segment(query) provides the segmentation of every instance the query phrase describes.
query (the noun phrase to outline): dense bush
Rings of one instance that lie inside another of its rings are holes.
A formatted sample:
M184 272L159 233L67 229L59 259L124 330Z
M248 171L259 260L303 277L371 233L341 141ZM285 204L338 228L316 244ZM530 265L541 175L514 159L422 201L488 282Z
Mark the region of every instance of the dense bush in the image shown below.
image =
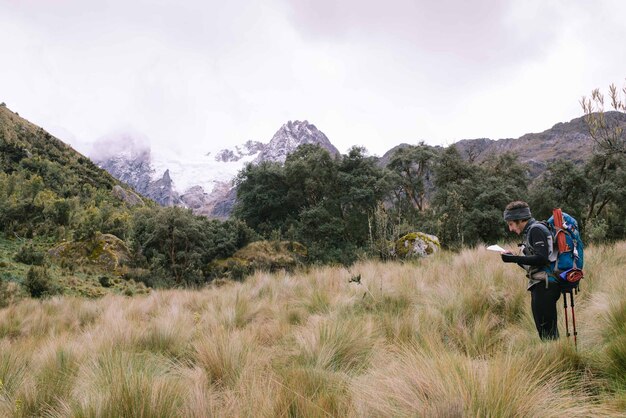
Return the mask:
M206 268L213 259L228 257L255 238L255 233L241 221L233 220L222 222L194 215L190 210L176 207L168 208L143 208L135 212L132 223L132 242L136 266L150 269L151 273L144 281L148 280L154 283L161 283L166 286L189 285L197 285L205 282L210 278Z
M506 232L501 217L502 210L509 201L523 197L527 192L528 177L526 168L512 155L507 154L488 160L480 166L464 160L454 147L443 149L420 144L399 149L391 158L386 169L380 168L375 159L365 156L365 149L353 148L347 155L333 159L325 150L313 145L302 146L287 158L284 167L274 163L246 167L239 175L238 204L234 213L267 238L278 231L281 236L290 235L307 246L309 250L309 260L313 262L337 262L349 264L360 254L376 254L386 258L385 249L401 235L418 230L439 236L444 246L455 248L487 241L494 242L504 237Z
M24 245L20 247L19 251L15 254L14 260L21 263L40 266L44 264L45 260L45 253L36 249L31 243Z
M47 269L42 267L34 266L28 270L24 283L24 285L31 296L37 298L48 296L58 293L58 288L49 275Z
M368 246L370 241L370 219L379 202L390 192L391 184L383 169L378 166L375 158L366 156L364 148L353 147L347 155L334 158L325 150L318 146L308 144L301 146L287 157L285 164L267 163L247 166L238 177L238 203L235 209L235 216L241 219L267 239L279 239L284 238L301 242L310 250L312 262L353 262L357 255L357 250Z
M106 276L100 276L98 280L101 286L105 288L108 288L112 286L112 281L110 277Z

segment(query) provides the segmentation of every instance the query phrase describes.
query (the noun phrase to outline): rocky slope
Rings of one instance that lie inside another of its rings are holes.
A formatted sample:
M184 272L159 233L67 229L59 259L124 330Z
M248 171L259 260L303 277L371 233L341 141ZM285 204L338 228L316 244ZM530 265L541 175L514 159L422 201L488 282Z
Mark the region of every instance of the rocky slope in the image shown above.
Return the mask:
M480 163L493 154L497 155L507 152L516 154L521 162L529 164L531 175L535 176L541 174L550 164L559 159L563 159L578 163L583 163L591 157L593 150L594 142L590 135L583 116L564 123L557 123L551 128L539 133L530 133L517 138L494 140L484 138L458 141L455 145L464 157ZM626 129L626 114L618 112L606 112L606 117L612 121L621 125Z
M594 145L583 116L564 123L557 123L551 128L539 133L530 133L517 138L510 138L495 140L487 138L469 139L463 139L453 144L460 152L464 158L480 163L493 155L498 155L509 152L517 155L520 162L525 163L529 166L531 175L536 176L542 173L554 160L561 159L583 163L591 157ZM396 151L410 145L403 143L387 151L378 161L381 166L387 166ZM617 112L606 112L607 117L613 122L620 123L626 130L626 114Z
M155 171L152 166L150 148L143 148L145 149L123 151L118 154L111 155L107 158L92 158L99 167L107 171L113 176L119 180L131 186L136 192L148 197L165 206L177 205L182 203L178 194L174 189L172 180L167 169L160 178L155 178Z

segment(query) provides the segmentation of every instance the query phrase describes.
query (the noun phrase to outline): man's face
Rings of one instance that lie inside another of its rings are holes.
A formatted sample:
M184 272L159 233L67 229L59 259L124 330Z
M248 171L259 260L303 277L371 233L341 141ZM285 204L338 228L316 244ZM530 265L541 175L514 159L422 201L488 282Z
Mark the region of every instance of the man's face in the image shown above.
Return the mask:
M520 220L517 220L513 221L507 221L508 227L510 232L515 232L519 236L522 232L524 228L525 222L519 221Z

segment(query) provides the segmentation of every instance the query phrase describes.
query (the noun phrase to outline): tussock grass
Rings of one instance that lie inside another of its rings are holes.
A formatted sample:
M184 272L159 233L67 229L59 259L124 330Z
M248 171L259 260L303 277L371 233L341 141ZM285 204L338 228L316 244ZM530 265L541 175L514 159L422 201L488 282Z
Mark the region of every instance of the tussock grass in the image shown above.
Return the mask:
M79 366L78 354L71 347L65 347L57 340L51 340L34 355L32 359L35 375L30 375L18 393L18 397L21 401L23 415L28 416L42 416L52 411L59 406L61 400L70 396L74 386L76 376Z
M350 388L350 381L345 375L326 370L306 367L302 368L295 367L284 370L278 385L278 391L274 408L275 416L308 416L312 417L347 416L353 414L352 398Z
M502 416L528 417L545 416L593 416L610 415L614 411L596 404L593 398L577 385L576 379L568 372L557 372L561 361L545 361L529 353L524 354L507 352L500 353L488 361L482 360L447 350L438 343L433 342L427 347L405 346L395 351L379 356L380 367L373 367L372 372L359 379L356 392L359 406L359 416Z
M3 382L0 386L0 394L4 397L9 399L12 398L15 392L22 384L27 367L25 359L18 354L9 350L9 344L3 343L0 347L0 382Z
M368 358L372 350L376 348L375 341L375 331L371 322L364 324L360 321L352 320L342 320L335 318L318 318L311 321L309 326L296 332L294 348L296 349L296 363L324 370L337 371L348 373L355 373L367 366Z
M119 351L102 353L84 364L79 373L73 396L61 402L49 415L63 417L71 416L86 417L166 417L177 416L182 407L185 391L182 380L172 372L172 362L157 355L128 353Z
M538 339L530 311L530 302L522 269L501 263L497 256L482 249L465 250L457 254L443 252L416 263L384 263L365 260L350 268L318 267L298 272L256 273L242 283L228 283L199 290L167 290L131 298L112 294L96 300L62 296L40 301L26 299L0 310L0 416L111 417L309 416L314 417L341 416L524 416L623 416L626 405L626 288L623 271L626 266L626 242L610 246L590 247L586 252L586 277L576 298L578 350L564 337L562 300L558 303L562 340L545 343ZM348 282L356 274L361 274L361 283Z
M240 331L217 328L194 344L194 348L195 354L194 358L196 362L206 373L208 383L223 386L232 387L236 385L243 372L249 365L252 360L252 354L255 347L250 340Z

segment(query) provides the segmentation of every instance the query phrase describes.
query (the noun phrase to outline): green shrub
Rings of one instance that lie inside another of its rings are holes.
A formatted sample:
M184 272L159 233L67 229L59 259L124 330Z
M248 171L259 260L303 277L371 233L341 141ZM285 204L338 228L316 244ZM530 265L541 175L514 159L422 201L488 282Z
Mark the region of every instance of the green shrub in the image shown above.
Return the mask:
M211 279L222 278L229 278L238 281L242 281L247 275L251 274L253 270L247 261L239 258L232 257L224 260L217 260L210 262L207 268L208 275Z
M6 282L0 276L0 309L5 307L7 306L9 302L8 291L8 287Z
M594 243L601 242L606 238L609 226L605 219L594 218L587 223L585 231L587 240Z
M167 287L168 283L165 277L165 273L157 268L153 270L146 269L140 268L130 268L122 275L123 279L129 282L132 281L139 283L143 283L146 287Z
M45 257L45 253L34 248L34 246L30 243L22 246L16 254L14 258L15 261L25 264L40 266L44 265Z
M29 293L32 297L37 298L49 296L59 292L56 286L55 286L46 269L42 267L32 266L28 272L24 284Z
M110 278L107 276L102 276L100 277L99 278L99 282L101 286L107 288L111 287L112 283Z
M234 261L229 261L228 266L228 270L230 273L230 277L234 280L238 281L242 281L245 277L251 273L250 268L244 264Z

